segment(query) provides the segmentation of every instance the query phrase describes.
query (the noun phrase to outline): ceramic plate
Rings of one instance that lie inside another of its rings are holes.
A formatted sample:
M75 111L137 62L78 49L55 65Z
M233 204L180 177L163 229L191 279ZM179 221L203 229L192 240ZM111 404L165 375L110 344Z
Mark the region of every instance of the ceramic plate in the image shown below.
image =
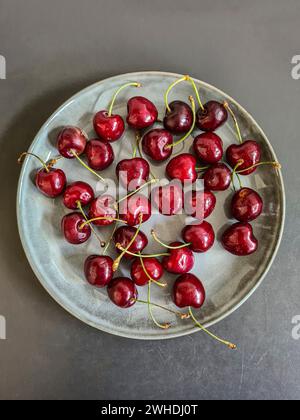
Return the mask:
M40 194L33 183L34 172L40 167L36 159L26 159L20 176L17 200L17 212L20 235L28 259L39 280L53 298L70 313L86 323L100 330L121 336L139 339L166 339L199 331L190 320L181 320L160 309L154 309L157 319L162 322L171 321L172 327L168 331L156 328L149 319L146 305L136 303L131 309L121 310L110 302L105 289L96 289L87 284L83 275L83 262L89 254L101 253L96 237L79 246L74 246L65 242L60 230L61 218L69 211L62 206L61 199L51 200ZM280 173L268 167L261 167L252 175L244 178L244 185L256 189L264 199L264 212L253 224L255 234L259 241L259 250L250 257L236 257L225 251L217 240L212 249L205 254L196 254L196 263L193 271L204 283L207 294L207 301L201 310L195 312L203 325L210 326L225 318L246 301L262 281L274 260L282 236L285 210L285 199L283 181ZM129 81L140 81L144 87L124 89L117 100L115 111L125 117L127 100L132 96L141 95L153 101L158 108L160 118L164 113L163 95L169 84L182 75L160 72L141 72L121 75L104 80L88 87L71 98L58 109L43 126L32 143L30 150L45 159L58 155L55 145L57 134L62 126L75 125L84 129L91 138L96 137L92 125L93 115L99 110L107 108L113 93L119 86ZM240 122L243 137L255 139L262 147L264 160L277 160L272 146L259 126L243 108L230 97L216 88L196 79L204 102L210 99L229 100ZM185 216L165 217L156 215L143 225L143 231L150 235L150 230L154 227L166 242L180 239L180 231L188 221ZM223 228L234 221L228 218L228 202L232 191L217 192L217 208L208 221L213 225L218 239ZM121 141L113 143L116 158L114 164L101 174L107 177L115 177L115 165L121 159L131 156L135 133L127 129ZM83 179L96 189L97 180L76 161L63 159L57 165L65 170L69 182ZM165 291L153 284L151 297L154 302L174 308L169 295L175 276L164 276L170 285ZM225 148L236 140L232 122L229 118L227 123L216 132L223 138ZM169 99L180 99L185 101L194 92L188 83L182 83L173 90ZM163 249L150 241L146 253L156 252ZM164 177L164 165L152 168L159 177ZM123 263L119 274L127 275L129 266ZM109 227L98 232L105 238L111 233ZM188 151L192 143L192 137L185 142L184 150ZM146 298L146 289L139 288L139 298Z

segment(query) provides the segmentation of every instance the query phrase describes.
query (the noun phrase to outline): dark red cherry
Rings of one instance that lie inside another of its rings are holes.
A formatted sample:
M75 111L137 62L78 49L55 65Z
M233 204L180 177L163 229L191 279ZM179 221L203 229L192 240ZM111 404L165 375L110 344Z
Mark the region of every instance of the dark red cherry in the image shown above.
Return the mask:
M225 123L228 117L228 113L224 105L219 102L213 100L208 102L204 106L204 111L200 108L197 112L196 117L196 123L197 127L203 131L210 131L208 132L214 131L218 128Z
M212 192L208 190L202 191L188 191L185 196L185 213L200 220L205 219L210 216L215 208L216 202L216 197Z
M101 217L116 218L117 214L116 207L116 202L114 198L109 195L105 194L98 197L91 202L89 212L89 219L93 219ZM105 226L113 224L115 222L112 220L97 220L92 223L98 226Z
M208 251L213 245L215 240L215 234L212 225L206 221L204 221L200 224L188 225L183 228L182 233L182 237L185 243L191 243L190 248L195 252L200 253Z
M222 238L222 244L225 249L231 253L238 256L245 256L249 255L253 253L257 250L258 246L258 242L254 235L252 227L249 223L243 223L239 222L231 226L223 233Z
M97 139L93 139L88 142L86 148L86 155L88 162L89 167L95 170L100 171L104 170L112 164L114 160L114 154L113 149L110 143Z
M148 284L150 278L146 274L139 259L138 258L133 261L131 268L131 277L137 286L142 286ZM157 281L160 280L163 275L164 270L162 265L157 258L144 258L143 262L146 270L149 275L152 279Z
M260 162L261 158L261 147L256 141L252 140L248 140L238 145L232 144L234 145L229 146L226 152L226 158L231 167L233 168L237 165L239 161L243 161L243 163L237 167L237 172L251 167L256 164ZM256 170L256 167L242 172L241 175L248 175L252 173Z
M250 188L245 187L237 191L234 195L231 204L231 209L233 217L242 222L249 222L256 219L262 213L263 207L263 200L257 192Z
M208 168L205 172L203 176L205 189L213 191L223 191L228 189L231 183L231 170L223 163L213 164L209 169Z
M94 191L90 185L82 181L78 181L68 185L64 193L63 200L64 205L68 208L74 210L78 208L78 201L83 206L88 205L94 198Z
M165 270L171 273L176 274L183 274L187 273L193 269L194 265L194 257L193 253L190 248L186 247L185 248L175 249L170 249L167 251L171 254L163 258L162 263ZM169 245L171 246L176 247L184 244L181 242L174 242Z
M197 308L198 309L202 307L205 301L206 297L205 291L204 287L202 283L195 275L191 274L183 274L177 278L173 286L173 300L176 306L180 308L189 307Z
M145 196L141 194L135 194L125 200L121 201L119 205L119 215L120 219L127 223L128 226L134 226L140 224L140 215L142 215L142 223L146 222L151 216L151 203L149 199Z
M94 115L93 123L94 129L98 136L102 139L109 142L113 142L119 139L123 134L125 130L125 126L123 118L119 115L109 115L108 110L102 110L98 112Z
M125 159L119 162L116 168L116 174L119 180L123 186L129 191L133 191L141 186L148 181L150 173L150 167L148 163L145 159L141 158L134 158L130 159Z
M212 164L219 162L223 156L223 143L221 138L217 134L210 132L206 132L208 133L203 133L195 137L193 144L193 148L196 155L203 163Z
M166 114L163 121L164 126L167 130L173 134L178 135L188 132L191 128L193 123L193 113L191 107L186 103L182 101L176 100L169 104L170 111L166 110Z
M137 298L138 294L135 284L130 278L123 277L119 277L112 280L107 287L108 295L112 302L116 305L122 308L128 308L132 306Z
M137 230L135 227L121 226L115 231L113 239L115 244L120 244L125 250L129 244ZM141 231L140 231L137 236L132 245L130 246L129 251L136 254L143 251L143 250L148 244L148 240L146 235ZM135 258L128 254L124 254L127 259Z
M191 154L187 153L183 153L171 159L166 168L166 172L167 176L171 179L179 179L183 183L187 181L195 182L197 178L196 163L196 158Z
M137 130L143 129L151 126L157 120L158 114L157 108L155 106L151 101L146 98L139 96L137 96L132 98L128 101L127 108L128 111L127 122L130 127Z
M173 137L167 130L163 129L154 129L146 133L142 140L142 145L144 153L152 159L152 160L160 162L167 160L172 154L173 147L165 147L173 144Z
M113 276L113 271L112 267L113 265L113 261L111 257L108 256L92 255L85 260L84 269L85 276L87 281L93 286L101 288L107 286L110 281L112 280Z
M181 184L179 185L178 181L173 181L168 184L164 186L155 187L151 193L151 201L154 206L158 209L160 213L166 216L172 216L179 213L183 211L183 193Z
M89 238L91 234L91 229L89 225L85 225L84 227L81 227L85 220L82 214L78 212L74 212L69 214L68 214L63 217L61 226L65 238L69 243L74 244L80 244L86 242Z
M47 197L54 198L62 194L65 188L66 184L66 177L64 172L60 169L50 168L49 167L47 172L43 167L42 169L38 170L35 177L35 182L38 189L41 192Z
M84 153L88 139L86 133L81 129L77 127L69 126L63 129L59 134L57 140L57 147L60 154L64 157L70 159L74 158L74 154L71 152L74 151L78 155Z

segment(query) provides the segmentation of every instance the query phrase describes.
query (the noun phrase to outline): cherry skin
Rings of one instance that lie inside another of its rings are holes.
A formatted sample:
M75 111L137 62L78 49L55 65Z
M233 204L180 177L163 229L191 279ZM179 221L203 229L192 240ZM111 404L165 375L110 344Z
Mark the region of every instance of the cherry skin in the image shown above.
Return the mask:
M106 194L103 194L92 201L90 205L89 214L89 219L100 218L98 217L116 218L117 214L116 207L116 203L115 199L111 196ZM106 220L101 220L91 222L95 225L100 226L105 226L113 224L115 220Z
M82 229L81 226L85 221L85 220L82 214L78 212L75 212L68 214L63 217L61 226L65 238L69 243L77 245L83 243L87 241L91 235L91 229L89 225L85 225Z
M231 167L233 168L237 165L240 160L244 162L238 166L237 171L240 171L251 167L256 164L260 162L261 158L261 147L256 141L252 140L248 140L238 145L232 144L234 145L229 146L226 152L226 158ZM243 171L240 175L248 175L252 173L256 170L256 167L248 170Z
M86 151L85 151L88 162L89 167L95 170L100 171L104 170L110 166L114 160L114 153L111 144L102 140L97 139L93 139L88 142L86 147Z
M109 142L113 142L119 139L123 134L125 130L125 126L123 118L119 115L113 115L109 116L108 111L104 110L100 110L102 111L97 112L94 117L93 122L94 129L98 136L102 139Z
M187 247L183 248L177 249L169 249L170 256L165 256L162 261L164 269L170 273L177 274L183 274L187 273L193 269L194 265L194 256L192 250ZM169 245L172 246L179 246L184 244L181 242L174 242Z
M182 237L185 243L191 243L190 247L194 252L201 253L208 251L213 245L215 240L215 234L212 225L206 221L204 221L200 224L188 225L183 228L182 233Z
M148 284L150 278L146 274L139 259L138 258L133 261L131 268L131 277L136 285L141 286ZM146 270L149 275L152 279L157 281L160 280L164 272L163 267L159 260L155 258L145 258L143 262Z
M254 235L252 226L248 223L239 222L232 225L223 233L222 238L222 244L225 249L231 253L238 256L245 256L249 255L253 253L257 250L258 246L258 241Z
M94 198L94 191L90 185L82 181L78 181L68 185L64 193L63 200L64 205L68 208L74 210L78 208L78 201L83 206L88 205Z
M205 189L213 191L223 191L228 189L231 183L231 170L223 163L218 163L213 165L208 169L205 172L203 176Z
M37 188L41 192L46 196L50 198L54 198L62 194L65 188L67 182L65 173L61 169L49 168L47 172L43 167L42 169L38 170L35 177L35 183Z
M115 231L113 239L115 244L120 244L123 249L127 248L137 229L135 227L125 226L121 226ZM143 250L148 244L148 240L146 235L140 230L137 237L129 248L129 251L136 254L143 251ZM123 256L129 259L135 258L127 253ZM117 249L118 253L122 252Z
M123 277L119 277L112 280L109 284L107 288L108 295L112 302L116 305L122 308L128 308L132 306L137 298L138 294L135 284L130 278Z
M190 274L184 274L178 277L175 282L173 288L173 300L176 306L180 308L189 307L197 308L198 309L202 307L206 299L206 295L204 287L201 281L194 275L189 273Z
M145 135L142 140L142 147L145 154L155 161L160 162L167 160L172 154L173 147L165 147L173 145L173 137L171 133L164 129L155 129L151 130L147 133Z
M172 216L181 212L183 208L183 193L181 185L175 182L172 182L167 185L156 187L152 190L151 195L151 201L155 207L159 210L160 214L167 216Z
M204 110L199 109L196 114L196 126L201 130L210 132L214 131L218 128L225 123L228 117L228 113L224 105L216 101L212 101L207 102L204 106Z
M163 121L164 126L169 132L173 134L178 135L188 132L191 128L193 123L193 113L191 107L186 103L182 101L177 100L170 103L169 107L171 111L166 110L166 114Z
M116 168L116 173L117 177L123 186L129 191L133 191L141 186L148 181L150 173L150 167L148 163L145 159L141 158L134 158L130 159L125 159L119 162Z
M187 214L200 220L205 219L211 215L215 208L216 204L216 197L212 192L208 190L202 191L188 191L185 196L185 210Z
M196 155L203 163L212 164L219 162L223 156L223 144L222 140L219 136L212 132L206 132L208 133L203 133L195 137L193 144L193 148Z
M151 101L146 98L139 96L137 96L130 99L127 104L128 115L127 118L127 122L130 127L137 130L143 129L152 126L157 119L158 115L157 109L155 106Z
M78 156L84 153L88 139L86 133L78 127L68 126L63 129L59 134L57 140L57 147L60 154L64 157L69 159L73 159L75 155L71 152L74 151Z
M149 199L145 196L141 194L136 194L120 202L119 207L119 215L120 219L127 223L128 226L134 226L140 224L140 215L142 215L142 223L146 222L150 218L152 213L151 210L151 203Z
M101 288L107 286L113 277L113 271L112 267L113 265L113 261L111 257L108 256L92 255L85 260L84 267L84 271L86 279L90 284L96 287Z
M166 172L167 176L171 179L179 179L183 183L186 181L195 182L197 178L196 163L196 158L191 154L187 153L183 153L171 159L166 168Z
M241 222L249 222L254 220L259 217L262 212L263 208L263 200L257 192L250 188L245 187L236 192L233 197L231 204L231 208L232 214L234 218Z

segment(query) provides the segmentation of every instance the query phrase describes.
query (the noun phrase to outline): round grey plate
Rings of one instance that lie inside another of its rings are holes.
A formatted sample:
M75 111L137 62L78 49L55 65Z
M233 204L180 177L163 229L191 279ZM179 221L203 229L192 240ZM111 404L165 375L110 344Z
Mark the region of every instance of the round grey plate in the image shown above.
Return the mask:
M83 262L88 255L101 252L95 236L84 245L73 246L65 242L60 231L61 217L69 211L62 206L61 199L51 200L40 194L34 186L33 177L40 164L33 159L26 159L20 176L17 200L18 225L23 246L32 268L42 284L52 297L69 312L91 326L113 334L136 339L162 339L176 337L199 331L190 320L181 320L160 309L154 309L157 319L162 322L171 321L172 327L165 331L154 326L149 319L146 305L136 303L132 308L124 310L113 305L108 299L105 289L98 290L87 284L83 275ZM224 250L217 239L214 247L205 254L196 254L196 263L193 271L204 283L207 293L207 301L201 310L195 312L199 320L206 326L210 326L225 318L246 301L263 280L273 261L280 243L284 226L285 204L284 186L280 172L262 166L253 175L243 178L244 185L254 188L262 195L265 205L263 215L252 224L260 245L258 251L250 257L235 257ZM58 155L55 145L58 132L63 125L76 125L84 129L91 138L95 137L92 125L93 115L99 110L107 108L113 93L119 86L129 81L141 81L143 88L130 88L123 91L118 98L115 111L126 117L126 103L129 98L136 95L146 96L157 105L160 118L164 113L163 95L169 84L182 75L160 72L139 72L112 77L88 87L71 98L56 111L43 126L32 143L30 150L45 159ZM197 80L203 102L209 99L226 100L230 102L239 119L243 137L255 139L261 144L264 160L277 160L272 146L261 129L251 116L229 96L212 86ZM181 227L189 221L185 216L167 217L154 215L141 229L150 236L150 230L154 227L165 241L172 241L180 238ZM226 225L235 222L228 218L228 204L232 191L217 193L217 208L208 220L214 227L218 238ZM76 162L63 159L57 165L65 170L69 182L80 180L88 181L100 194L96 179ZM121 159L131 156L134 134L127 129L124 137L113 145L116 156L113 166L101 174L107 177L115 177L115 165ZM165 290L152 285L152 301L174 308L169 296L175 276L164 276L170 286ZM217 132L223 139L225 148L236 140L231 119ZM185 101L194 92L188 83L180 83L171 94L169 99L180 99ZM164 177L164 165L153 167L157 176ZM146 253L163 249L150 242ZM106 228L98 231L104 239L110 235L110 229ZM129 266L124 263L119 274L127 275ZM192 143L192 137L185 142L184 150L188 151ZM140 297L145 298L145 289L139 288Z

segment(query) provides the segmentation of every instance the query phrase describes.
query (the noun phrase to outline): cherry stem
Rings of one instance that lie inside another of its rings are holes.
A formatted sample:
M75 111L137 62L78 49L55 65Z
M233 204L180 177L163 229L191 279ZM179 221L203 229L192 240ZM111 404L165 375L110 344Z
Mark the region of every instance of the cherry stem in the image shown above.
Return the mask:
M202 167L196 167L195 170L199 172L204 171L210 168L210 166L204 166Z
M118 244L117 242L116 246L119 250L125 253L125 251L128 255L136 257L145 258L150 258L166 256L170 256L170 254L169 253L165 253L151 254L152 255L148 254L147 255L143 254L138 254L128 251L128 249L124 249L119 242Z
M136 141L137 149L139 153L140 157L147 161L144 156L142 151L141 144L141 135L139 131L136 131ZM157 178L153 172L150 165L149 164L150 168L150 174L153 179L157 179Z
M203 112L205 109L200 98L199 92L193 79L189 76L188 75L189 79L189 81L192 85L195 92L196 97L200 107Z
M115 218L107 216L108 217L98 217L90 219L88 220L87 218L86 221L78 228L82 229L88 224L93 223L91 222L103 220L112 221L121 222L127 224L127 222L121 219L117 218Z
M147 296L148 310L150 316L152 320L156 326L162 329L166 329L170 328L171 324L169 323L160 324L155 318L152 311L151 298L151 281L149 281L148 284L148 292Z
M90 222L87 217L83 209L80 201L78 199L77 204L77 206L83 216L86 221L79 227L80 231L84 226L88 224L99 242L101 247L103 247L105 246L105 242L100 239L96 232L94 228L90 223Z
M237 172L237 168L241 165L243 164L243 160L239 160L235 166L231 174L231 182L233 186L234 191L236 191L235 185L234 182L234 174L237 177L239 182L240 188L243 188L242 183L240 177Z
M182 319L186 319L190 318L190 314L188 313L180 313L182 312L172 310L164 306L151 302L150 301L150 305L164 310L169 312L175 315L180 317ZM143 300L139 299L134 299L132 300L138 303L147 304L148 306L148 301Z
M156 234L154 230L153 231L152 229L151 234L154 240L164 247L168 249L176 250L177 249L181 249L187 247L188 247L192 244L191 243L187 243L177 246L171 246L166 244L159 239Z
M24 152L19 156L18 161L19 162L17 163L22 164L25 157L28 156L32 156L39 160L39 161L43 166L46 171L47 172L49 173L50 172L49 168L49 164L48 166L45 161L35 154L30 152Z
M147 186L151 184L159 182L159 180L157 179L152 179L135 190L127 195L121 198L117 203L118 204L122 203L121 202L134 195L138 192L140 191Z
M234 122L238 138L239 141L242 145L243 141L239 125L236 117L234 113L228 103L225 101L223 104L226 109L227 109L231 116Z
M131 86L136 87L141 87L141 83L134 82L130 82L125 84L118 89L113 96L108 112L108 114L109 118L112 114L113 107L116 99L119 93L124 89Z
M263 162L260 162L253 165L249 167L242 170L236 171L236 174L243 174L243 172L247 171L262 165L271 165L276 169L278 170L281 169L281 164L279 162L273 161L267 161Z
M162 287L166 287L167 285L166 283L162 283L152 278L148 272L143 261L143 257L142 259L140 252L139 254L140 258L140 262L143 270L149 280L149 281L153 282L159 286Z
M196 115L195 102L193 97L191 96L190 95L189 99L191 103L193 115L193 121L192 125L190 129L182 138L175 142L166 146L166 148L171 148L176 146L182 143L183 142L190 136L194 129L196 120Z
M171 90L178 84L182 82L186 81L190 82L195 92L196 97L200 107L204 112L204 107L201 101L199 94L199 92L196 86L194 80L188 75L186 75L181 78L174 81L168 88L164 96L164 99L167 111L170 112L171 112L171 110L169 104L168 97Z
M117 228L117 221L114 225L112 232L104 248L103 253L104 254L106 253L111 244L111 242L113 238L115 232ZM117 209L116 219L118 219L119 215L119 213ZM124 222L123 220L122 222Z
M225 345L232 350L238 349L236 345L222 339L218 337L212 333L199 323L199 322L195 317L192 311L191 307L189 307L189 313L192 319L196 325L198 327L203 331L209 335L211 337L221 343Z
M88 170L98 178L101 182L105 183L105 181L103 177L101 176L86 164L77 154L73 149L71 152L75 158L79 161L82 166Z

